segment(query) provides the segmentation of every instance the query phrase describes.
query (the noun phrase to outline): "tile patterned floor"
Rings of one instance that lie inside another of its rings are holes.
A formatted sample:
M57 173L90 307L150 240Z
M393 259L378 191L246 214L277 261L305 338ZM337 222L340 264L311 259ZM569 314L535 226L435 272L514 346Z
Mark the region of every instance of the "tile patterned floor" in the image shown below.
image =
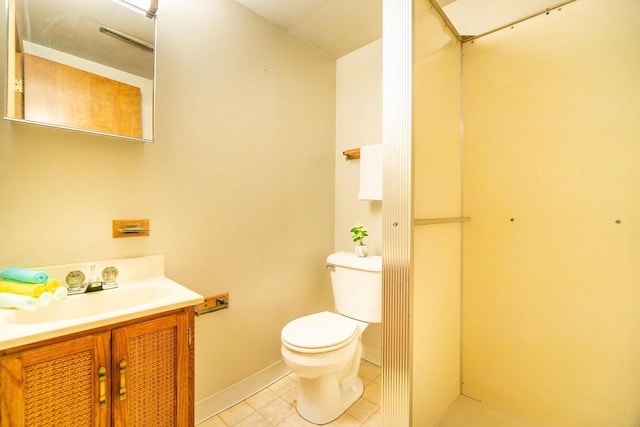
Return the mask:
M299 416L295 409L297 379L294 374L290 374L267 388L213 417L199 424L198 427L290 427L315 426ZM363 396L357 401L341 416L337 420L325 425L329 426L352 427L382 427L382 418L380 413L381 383L381 367L362 359L359 374L365 387Z

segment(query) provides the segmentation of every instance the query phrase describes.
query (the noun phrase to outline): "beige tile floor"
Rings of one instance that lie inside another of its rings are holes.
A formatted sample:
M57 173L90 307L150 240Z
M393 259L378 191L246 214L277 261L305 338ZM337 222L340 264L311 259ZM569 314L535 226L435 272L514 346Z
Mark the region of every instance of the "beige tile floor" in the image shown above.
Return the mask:
M260 427L315 426L299 416L295 409L297 379L294 374L290 374L282 379L234 406L199 424L198 427ZM365 387L363 396L357 401L342 415L337 420L325 425L330 426L355 427L382 427L382 418L380 413L381 383L381 367L362 359L359 374Z
M295 409L297 379L294 374L290 374L267 388L213 417L197 425L197 427L280 427L315 426L299 416ZM362 359L359 374L365 387L363 396L340 417L325 426L354 427L382 427L382 418L380 410L381 388L381 368L374 364ZM436 427L532 427L529 423L493 408L474 399L461 395L454 403L443 420L438 423Z

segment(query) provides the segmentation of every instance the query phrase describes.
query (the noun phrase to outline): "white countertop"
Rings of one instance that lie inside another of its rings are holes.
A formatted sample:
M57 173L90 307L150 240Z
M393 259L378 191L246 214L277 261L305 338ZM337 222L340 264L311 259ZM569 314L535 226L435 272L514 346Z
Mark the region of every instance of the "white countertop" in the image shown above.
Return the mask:
M104 267L113 266L119 270L118 288L70 296L60 301L53 302L48 306L35 311L12 309L0 309L0 350L6 349L68 334L194 305L204 301L202 296L164 276L164 258L161 254L155 256L44 267L33 269L47 272L51 278L56 278L63 284L67 273L73 270L81 270L89 279L91 265L95 265L96 274L100 274Z

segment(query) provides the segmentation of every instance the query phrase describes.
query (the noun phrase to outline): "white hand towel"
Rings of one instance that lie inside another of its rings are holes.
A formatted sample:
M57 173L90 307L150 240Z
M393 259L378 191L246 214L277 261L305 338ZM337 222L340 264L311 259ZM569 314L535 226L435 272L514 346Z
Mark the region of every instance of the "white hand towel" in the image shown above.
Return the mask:
M0 308L15 308L29 310L34 311L38 309L39 304L39 300L34 297L9 293L0 292Z
M42 308L46 307L50 304L53 299L53 293L49 292L45 292L37 298L39 301L38 308Z
M59 301L67 297L68 293L67 289L61 286L54 291L52 301Z
M362 146L360 150L360 188L358 198L361 200L382 200L383 170L383 155L382 144L373 144L375 145Z

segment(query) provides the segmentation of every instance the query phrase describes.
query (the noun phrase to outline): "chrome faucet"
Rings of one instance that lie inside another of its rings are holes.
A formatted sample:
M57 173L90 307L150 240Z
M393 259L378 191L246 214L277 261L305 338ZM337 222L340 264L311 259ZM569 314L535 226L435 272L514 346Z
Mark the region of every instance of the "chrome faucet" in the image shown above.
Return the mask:
M118 284L116 280L119 271L114 267L106 267L102 272L101 276L95 276L95 265L91 265L91 275L89 280L85 282L86 276L82 271L76 270L70 272L66 277L66 282L68 286L68 295L73 295L97 291L109 289L117 288Z

